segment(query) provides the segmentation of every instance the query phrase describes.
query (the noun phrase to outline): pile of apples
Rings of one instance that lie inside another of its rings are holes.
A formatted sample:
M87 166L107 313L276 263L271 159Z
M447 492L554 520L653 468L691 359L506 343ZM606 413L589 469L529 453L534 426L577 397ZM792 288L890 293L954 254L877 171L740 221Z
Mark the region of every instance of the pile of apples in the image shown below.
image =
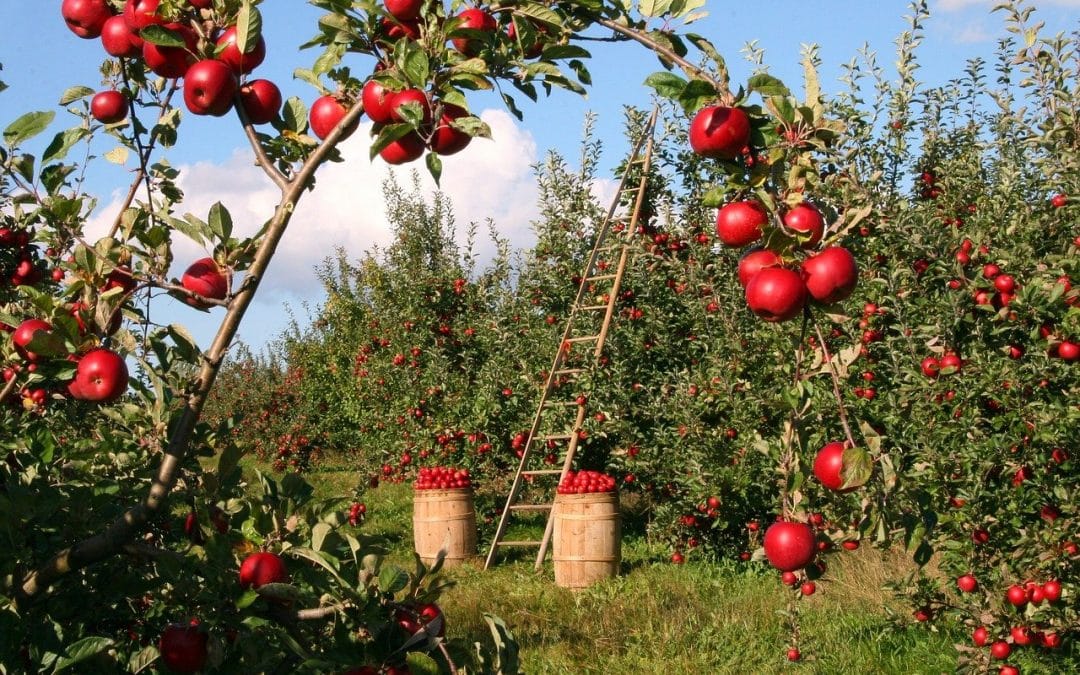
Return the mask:
M859 271L855 259L845 247L830 246L817 250L825 232L825 221L820 209L808 200L786 208L776 223L762 203L752 198L728 202L718 210L716 222L717 237L727 246L737 248L750 246L764 239L767 246L750 249L741 259L738 266L739 281L744 288L747 304L754 313L766 321L781 322L797 317L809 300L826 305L842 301L849 297L857 285ZM705 157L727 160L750 154L750 120L740 108L712 105L701 109L692 120L689 132L690 144L695 153Z
M424 467L419 469L417 480L414 487L418 490L441 489L470 489L472 485L468 469L437 466L435 467Z
M614 477L600 472L588 470L577 471L568 471L557 488L557 494L564 494L606 493L616 491L616 481Z

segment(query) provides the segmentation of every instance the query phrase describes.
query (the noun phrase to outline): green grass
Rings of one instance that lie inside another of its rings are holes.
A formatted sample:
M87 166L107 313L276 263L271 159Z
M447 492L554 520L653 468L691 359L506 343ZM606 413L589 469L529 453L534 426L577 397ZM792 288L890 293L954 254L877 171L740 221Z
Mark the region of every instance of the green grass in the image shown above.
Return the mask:
M784 614L791 591L781 585L775 573L756 565L690 562L679 567L666 562L666 552L633 534L623 541L623 575L577 593L554 586L550 559L542 573L533 572L532 556L527 553L485 572L480 561L447 572L458 583L439 600L447 619L452 652L471 652L473 643L491 640L482 613L493 612L507 623L518 642L525 673L939 673L955 671L958 657L952 645L956 638L910 622L910 612L879 588L886 579L900 574L906 564L902 556L885 555L869 548L829 556L829 572L813 596L799 600L802 662L794 665L785 660L790 637ZM389 562L412 569L411 488L407 485L384 485L361 496L369 509L363 532L386 537L390 550ZM310 475L320 494L350 494L356 488L356 474L331 468ZM886 608L894 609L900 620L890 618Z

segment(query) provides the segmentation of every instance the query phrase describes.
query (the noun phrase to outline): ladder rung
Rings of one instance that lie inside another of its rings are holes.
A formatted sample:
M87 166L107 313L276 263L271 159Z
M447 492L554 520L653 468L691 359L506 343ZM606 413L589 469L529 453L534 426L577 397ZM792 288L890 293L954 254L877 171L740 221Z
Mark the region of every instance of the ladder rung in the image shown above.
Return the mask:
M559 469L553 469L549 470L531 470L521 471L521 475L547 475L560 474L563 472Z
M545 441L548 440L568 440L573 437L573 434L551 434L538 437L537 440Z
M567 339L566 342L573 343L593 341L599 339L600 335L592 335L590 336L582 336L570 338Z
M579 306L578 309L582 311L591 311L606 310L609 305L603 304L605 305L597 305Z
M548 400L544 402L545 405L553 407L577 407L578 405L576 401L554 401Z
M611 273L613 274L606 274L588 277L583 281L596 281L612 279L616 278L617 274Z
M586 369L582 368L572 368L568 369L562 369L556 370L552 373L555 375L574 374L578 374L586 372Z
M549 510L553 508L553 504L523 504L521 505L514 505L510 506L510 510L529 511L538 511Z
M495 546L538 546L542 543L539 541L507 541L503 541L495 542Z

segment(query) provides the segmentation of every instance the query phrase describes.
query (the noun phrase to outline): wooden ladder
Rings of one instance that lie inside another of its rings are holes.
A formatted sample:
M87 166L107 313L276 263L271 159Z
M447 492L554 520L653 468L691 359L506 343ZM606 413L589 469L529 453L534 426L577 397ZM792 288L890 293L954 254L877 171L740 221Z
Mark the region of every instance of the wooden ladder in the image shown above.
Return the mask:
M572 468L586 413L586 407L575 400L556 400L566 388L559 384L591 370L599 361L614 315L622 280L627 267L646 191L653 146L653 131L659 110L654 108L630 154L615 197L599 229L576 295L537 406L519 464L486 559L484 569L492 567L500 547L539 547L535 567L538 571L544 563L553 530L553 501L541 504L518 502L523 483L535 476L558 475L559 483ZM512 513L547 511L545 533L540 541L512 541L503 539ZM561 469L533 469L534 456L548 452L553 442L564 444ZM574 411L570 428L558 433L540 433L549 414L559 411ZM575 345L591 346L591 356L586 367L568 367L567 360ZM612 273L605 260L618 254L618 260ZM606 303L593 303L594 296L606 292ZM630 212L619 214L620 206L632 202ZM603 292L595 284L610 282L610 287ZM578 335L582 322L589 325L585 334ZM593 328L600 312L599 328Z

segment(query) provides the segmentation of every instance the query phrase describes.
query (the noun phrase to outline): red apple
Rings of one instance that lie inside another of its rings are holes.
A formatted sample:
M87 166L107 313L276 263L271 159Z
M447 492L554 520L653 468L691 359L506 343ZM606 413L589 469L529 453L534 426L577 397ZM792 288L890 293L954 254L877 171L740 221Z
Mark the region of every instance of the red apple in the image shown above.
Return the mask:
M429 142L429 146L434 153L445 156L455 154L468 146L472 139L470 135L451 126L454 119L469 115L467 111L457 106L450 104L443 104L442 114Z
M196 61L194 54L197 44L197 36L190 27L177 23L169 23L162 26L179 34L185 43L185 47L162 47L149 42L144 42L142 51L144 62L149 69L159 76L172 79L184 77L190 65Z
M782 261L779 255L772 251L767 249L754 249L749 251L740 258L738 265L738 278L741 285L745 288L753 277L763 268L770 267L779 266Z
M389 107L392 122L401 122L405 120L400 111L402 106L409 103L418 105L422 113L422 118L424 123L429 123L432 118L431 104L427 96L422 90L415 88L408 88L396 93L391 96Z
M171 624L163 632L159 641L159 650L161 654L162 661L169 670L180 673L192 673L200 671L205 667L207 659L207 635L196 625Z
M1052 196L1050 201L1052 205L1056 208L1062 208L1068 203L1069 199L1067 195L1060 193Z
M984 646L989 639L989 631L984 627L980 626L973 631L972 638L973 643L977 646Z
M762 234L762 227L768 223L768 214L759 202L752 200L745 200L726 204L718 210L716 220L716 233L721 242L732 247L743 247L761 238Z
M25 360L32 363L44 357L52 356L58 353L62 347L59 343L59 339L53 334L51 324L41 319L28 319L19 324L12 333L12 343L16 352ZM47 347L42 353L36 353L28 350L28 346L35 338L48 340Z
M325 139L345 116L348 110L341 100L331 95L324 95L316 100L312 105L309 115L309 122L312 132L320 139ZM352 134L358 126L359 118L355 122L343 131L342 140Z
M127 0L123 13L124 18L131 30L136 33L151 25L163 23L163 19L156 14L161 0Z
M188 4L195 8L200 9L210 9L213 5L213 0L188 0Z
M843 456L846 444L840 441L827 443L817 454L813 466L813 472L816 478L828 489L840 492L850 492L858 488L854 487L844 489L843 464Z
M804 202L787 211L782 219L785 226L799 236L802 248L808 248L817 244L822 238L824 231L824 220L819 210L811 204Z
M779 322L788 320L798 315L805 305L807 294L806 287L799 273L790 269L779 267L768 267L760 270L748 283L745 290L746 300L751 310L760 317L769 322Z
M1057 345L1057 356L1065 361L1071 362L1080 359L1080 344L1068 340L1064 340Z
M230 110L235 96L238 90L238 84L235 73L228 65L221 61L213 59L206 59L196 63L187 70L183 86L184 100L188 108L193 114L204 115L222 116Z
M750 123L746 114L739 108L732 108L721 106L707 106L697 112L691 123L689 131L689 139L692 150L697 154L706 157L731 160L738 156L749 143L750 131Z
M839 246L831 246L805 260L801 266L807 290L813 299L824 304L831 304L847 299L856 287L858 280L858 269L855 259L847 249Z
M1052 603L1056 603L1060 600L1062 593L1062 587L1060 581L1054 580L1049 580L1042 585L1042 589L1045 601Z
M948 375L956 373L962 369L963 361L958 355L952 352L947 352L940 358L940 373L944 375Z
M403 164L417 159L423 155L425 148L424 140L414 132L409 132L404 136L391 142L378 153L388 164L395 165Z
M95 348L83 355L78 362L74 379L69 386L69 391L74 398L93 402L108 403L115 401L121 397L127 389L129 378L128 368L123 357L110 349L102 348Z
M480 8L473 7L464 10L457 17L458 23L454 31L455 35L459 30L479 31L491 33L497 29L497 23L493 15ZM478 55L482 49L485 41L461 36L452 38L452 43L455 49L461 53L471 57Z
M994 659L1001 660L1007 659L1011 653L1011 645L1004 641L1000 640L994 642L991 646L991 654Z
M231 26L223 32L216 42L217 59L225 63L238 75L249 73L264 61L266 53L266 44L261 34L254 44L247 44L247 52L241 53L237 44L237 30L235 26Z
M282 96L279 88L272 81L265 79L256 79L242 85L239 92L243 108L250 122L256 125L269 123L276 118L282 105Z
M141 56L144 43L141 37L130 29L122 15L115 15L106 20L101 32L101 39L104 50L112 56L130 58Z
M976 578L970 574L961 575L957 580L957 585L960 591L967 593L975 591L978 585Z
M103 124L112 124L117 123L125 119L128 113L128 100L121 92L114 90L108 90L97 93L91 100L90 109L92 117Z
M181 281L182 286L187 290L209 299L222 300L226 297L228 290L228 280L225 273L212 258L207 257L196 261L184 272ZM193 306L203 308L210 307L189 296L185 301Z
M241 564L239 572L239 580L242 588L258 588L271 583L286 583L289 577L283 560L276 554L269 552L258 552L248 556Z
M766 531L763 542L766 557L773 566L782 571L794 571L806 567L814 558L817 550L815 538L812 530L807 524L788 521L778 521L769 527Z
M384 124L392 121L391 104L395 92L387 89L378 80L370 79L364 85L361 96L364 112L373 122Z
M940 373L941 365L939 359L934 356L927 356L922 361L920 365L922 373L927 377L932 378L936 378Z
M389 14L399 21L406 21L416 19L419 15L425 0L383 0L384 7Z
M1006 598L1009 603L1016 607L1024 607L1028 602L1028 597L1026 589L1019 585L1013 584L1007 591Z
M87 39L98 38L101 34L105 23L112 15L112 11L106 0L63 0L61 7L61 13L64 20L69 29L80 38Z

